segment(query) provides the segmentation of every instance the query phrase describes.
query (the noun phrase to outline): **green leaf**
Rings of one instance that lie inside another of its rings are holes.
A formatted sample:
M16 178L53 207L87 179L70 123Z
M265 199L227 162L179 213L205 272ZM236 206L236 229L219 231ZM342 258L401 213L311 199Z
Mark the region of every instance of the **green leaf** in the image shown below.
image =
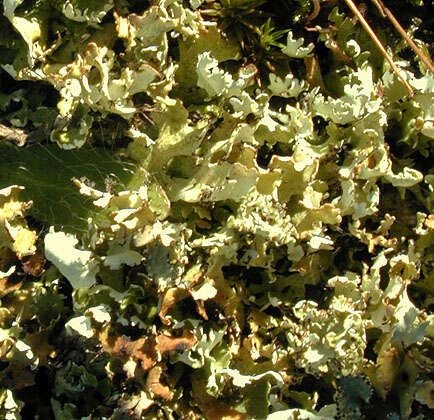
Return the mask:
M105 149L91 148L85 148L75 151L62 151L56 145L40 146L34 146L21 149L5 144L0 144L0 188L11 185L16 182L25 187L22 197L34 201L30 214L48 227L52 225L70 232L86 231L88 226L87 217L91 217L94 223L98 223L99 218L104 219L103 212L97 210L89 199L83 198L78 189L72 182L72 178L86 178L91 182L95 182L95 187L105 191L105 182L110 178L114 179L117 185L123 188L133 179L136 167L127 161L123 161Z

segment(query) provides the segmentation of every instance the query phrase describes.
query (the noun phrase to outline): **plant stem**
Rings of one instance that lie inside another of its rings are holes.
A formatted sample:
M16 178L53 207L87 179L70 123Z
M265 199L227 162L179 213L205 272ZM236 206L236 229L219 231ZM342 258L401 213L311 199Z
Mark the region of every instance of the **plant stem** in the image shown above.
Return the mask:
M384 18L388 18L410 47L419 57L428 69L434 74L434 67L429 58L425 56L415 43L408 35L404 29L389 9L383 4L381 0L371 0L375 5L378 9L383 17Z
M358 19L381 53L388 62L397 76L401 81L407 89L412 96L414 92L412 88L401 74L398 68L390 56L385 49L383 45L377 36L363 16L355 4L352 0L345 0L346 3L351 10Z
M307 17L306 22L307 23L309 23L317 17L320 11L320 0L313 0L313 5L314 7L312 13Z

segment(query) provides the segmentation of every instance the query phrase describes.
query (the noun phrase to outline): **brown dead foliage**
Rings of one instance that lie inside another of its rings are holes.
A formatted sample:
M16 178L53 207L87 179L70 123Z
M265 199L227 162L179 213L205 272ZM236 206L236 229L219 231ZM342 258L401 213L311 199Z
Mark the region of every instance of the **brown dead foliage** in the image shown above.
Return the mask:
M124 335L120 336L110 336L107 330L105 330L99 334L99 338L104 350L109 354L123 358L133 357L134 359L139 360L143 370L146 371L154 367L159 360L159 357L168 352L173 351L184 351L193 347L197 341L195 335L186 330L181 337L174 337L162 334L155 336L150 336L136 340L132 340L128 337Z
M155 343L152 337L141 338L137 340L132 340L128 337L123 335L110 337L107 330L106 330L98 335L104 350L111 355L128 358L129 357L133 357L140 361L142 369L146 371L153 367L157 359L157 354L155 350Z
M188 297L188 293L185 289L175 288L169 288L166 292L163 298L160 311L159 312L159 316L164 325L169 325L170 321L165 317L172 307L176 305L176 303Z
M156 348L158 352L162 355L167 352L172 351L184 351L193 347L197 343L197 339L194 334L188 331L184 331L182 337L174 337L161 334L157 336L157 343Z
M163 366L155 366L149 371L148 376L146 382L146 388L153 396L157 398L161 398L167 401L171 401L174 395L172 391L170 391L169 387L165 385L160 382L163 371Z
M200 404L199 406L202 412L207 420L243 420L248 419L247 414L244 414L237 411L223 403L217 402L214 399L206 404Z
M170 325L170 320L166 317L169 311L179 302L191 296L190 292L184 289L178 288L169 288L166 292L163 298L160 311L159 312L159 316L163 324ZM203 300L195 300L197 313L201 316L206 320L208 320L208 316L206 312Z
M382 398L385 399L387 395L392 388L392 386L398 373L401 360L401 356L398 350L392 347L390 349L381 351L377 359L376 382L378 386L377 391Z
M206 321L207 320L209 319L205 308L205 301L201 300L197 300L196 302L195 300L196 305L196 309L199 315L203 317Z
M21 288L22 284L22 282L12 282L7 278L0 278L0 298L5 296L10 293Z
M194 402L199 408L204 418L208 420L245 420L249 418L247 414L241 413L222 402L218 401L210 395L203 391L206 387L206 378L199 376L193 376L191 383L192 387L192 395L194 398Z
M38 358L40 364L44 365L48 365L48 358L55 356L55 350L53 346L49 344L49 332L39 332L37 333L27 334L25 340L27 344L31 347L33 352Z
M27 274L37 277L41 275L45 270L44 266L46 261L45 256L41 253L37 253L33 255L23 263L23 271Z

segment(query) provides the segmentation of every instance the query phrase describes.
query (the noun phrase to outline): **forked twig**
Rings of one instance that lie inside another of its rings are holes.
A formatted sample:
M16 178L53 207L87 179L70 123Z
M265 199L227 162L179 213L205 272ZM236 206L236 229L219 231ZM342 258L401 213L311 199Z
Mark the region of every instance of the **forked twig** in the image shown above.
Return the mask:
M388 62L397 76L401 81L407 89L412 96L414 92L412 88L401 74L398 68L390 56L385 49L383 45L377 36L363 16L355 4L352 0L345 0L346 3L351 10L358 19L381 53Z
M390 10L383 4L381 0L371 0L378 9L383 18L388 18L397 30L405 40L413 51L417 54L422 61L431 72L434 75L434 65L430 62L429 58L425 56L415 43L408 35L404 29L397 20Z

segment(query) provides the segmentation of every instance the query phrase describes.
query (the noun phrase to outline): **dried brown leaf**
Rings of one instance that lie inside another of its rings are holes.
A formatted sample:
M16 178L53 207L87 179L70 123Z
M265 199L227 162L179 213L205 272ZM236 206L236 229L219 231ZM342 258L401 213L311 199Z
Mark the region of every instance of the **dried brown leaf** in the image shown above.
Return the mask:
M172 391L170 391L169 386L163 385L160 381L163 371L162 366L155 366L149 371L148 376L146 382L146 388L154 397L161 398L167 401L171 401L174 395Z
M10 293L20 289L22 285L22 282L12 282L7 278L0 278L0 298Z
M215 400L211 400L208 404L204 404L200 405L201 410L203 413L206 419L211 420L244 420L249 418L247 414L241 413L226 405L222 403L215 402Z
M162 355L167 352L172 351L184 351L193 347L197 343L197 339L194 334L185 330L182 337L174 337L161 334L157 336L157 341L156 350Z
M140 361L142 369L146 371L153 367L157 360L157 355L155 350L155 346L153 338L149 337L136 340L131 340L126 336L118 336L110 337L106 329L98 336L101 342L105 351L109 354L125 358L132 357Z
M32 334L28 334L25 339L26 343L31 347L33 352L38 358L40 364L47 365L47 358L51 356L52 358L55 354L55 348L49 344L49 333L34 333Z
M45 256L41 253L37 253L33 255L23 263L23 271L27 274L29 274L36 277L40 276L45 270L44 266L46 261Z
M377 359L376 380L376 384L380 387L377 390L384 400L391 389L394 381L398 373L400 364L400 356L398 350L392 347L391 349L381 351Z
M170 325L170 321L166 317L167 314L174 305L178 302L188 297L188 293L185 289L175 288L169 288L166 292L163 298L160 311L159 312L159 316L164 325Z

